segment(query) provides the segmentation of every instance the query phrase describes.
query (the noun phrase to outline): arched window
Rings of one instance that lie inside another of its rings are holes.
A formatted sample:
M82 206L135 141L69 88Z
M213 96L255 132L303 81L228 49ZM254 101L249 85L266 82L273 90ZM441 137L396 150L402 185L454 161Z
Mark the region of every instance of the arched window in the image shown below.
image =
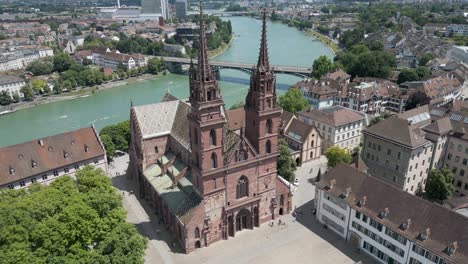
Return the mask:
M283 193L280 197L280 205L283 206L284 204L284 197Z
M270 140L266 140L268 141L265 143L265 149L266 153L271 153L271 144Z
M268 108L271 108L272 107L271 103L271 99L269 99L268 98L267 103Z
M310 154L310 158L313 158L313 151L311 151Z
M212 153L211 158L211 168L217 168L217 158L216 153Z
M200 238L200 231L198 227L196 227L195 230L195 237L196 239Z
M268 119L266 123L266 133L271 134L273 130L273 127L271 119Z
M237 199L248 196L248 180L246 176L242 176L238 181L236 188L236 197Z
M311 147L314 147L314 140L312 140L311 143Z
M213 128L210 132L210 145L211 145L215 146L216 144L216 132Z
M159 150L157 146L155 146L155 153L159 153Z

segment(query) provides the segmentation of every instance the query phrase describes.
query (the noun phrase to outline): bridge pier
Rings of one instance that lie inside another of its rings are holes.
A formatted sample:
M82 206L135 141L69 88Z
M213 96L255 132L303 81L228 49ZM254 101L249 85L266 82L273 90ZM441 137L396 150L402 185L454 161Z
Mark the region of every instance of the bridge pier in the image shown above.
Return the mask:
M215 74L216 80L220 80L220 68L215 66L212 66L213 73Z
M165 61L166 68L169 72L174 73L183 73L182 64L183 63L175 62L171 62Z

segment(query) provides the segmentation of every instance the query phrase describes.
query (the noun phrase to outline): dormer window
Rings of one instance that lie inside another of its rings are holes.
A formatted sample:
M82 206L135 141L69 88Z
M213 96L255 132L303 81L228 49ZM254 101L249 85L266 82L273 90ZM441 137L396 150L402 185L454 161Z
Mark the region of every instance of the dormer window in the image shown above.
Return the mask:
M458 242L456 241L454 242L447 247L446 250L447 255L451 256L456 253L456 251L458 248Z
M15 175L15 169L12 167L10 167L9 171L11 175Z
M37 162L33 160L31 160L31 162L32 168L36 168L37 166Z
M65 159L68 159L69 158L69 154L65 151L63 151L63 155Z
M85 152L89 152L89 148L90 150L89 146L85 145L84 144L84 148Z
M428 239L430 235L430 228L427 228L427 229L420 233L419 238L422 241L424 241Z

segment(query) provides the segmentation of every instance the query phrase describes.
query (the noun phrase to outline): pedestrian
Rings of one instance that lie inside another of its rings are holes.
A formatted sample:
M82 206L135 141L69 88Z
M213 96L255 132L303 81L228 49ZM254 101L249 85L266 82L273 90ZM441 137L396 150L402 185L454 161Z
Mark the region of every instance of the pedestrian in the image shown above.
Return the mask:
M310 169L310 174L312 174L313 170L313 168Z
M282 221L281 223L281 219L279 219L278 224L279 225L281 225Z

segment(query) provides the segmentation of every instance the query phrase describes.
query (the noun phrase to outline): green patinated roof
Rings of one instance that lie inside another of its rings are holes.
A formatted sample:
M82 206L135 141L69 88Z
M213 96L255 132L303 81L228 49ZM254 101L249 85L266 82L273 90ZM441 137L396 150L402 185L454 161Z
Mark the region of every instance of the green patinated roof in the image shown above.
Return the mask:
M177 185L173 187L173 182L171 177L167 174L161 174L162 170L158 164L154 164L146 169L143 174L154 189L165 202L171 212L172 212L184 223L191 219L193 209L200 203L202 199L197 193L194 186L188 178L191 178L188 174L180 180ZM179 160L175 160L174 165L168 170L181 171L185 166L185 164ZM178 173L173 174L177 175Z
M170 161L174 156L175 158L175 154L171 152L168 152L164 154L161 158L163 164L165 164Z

